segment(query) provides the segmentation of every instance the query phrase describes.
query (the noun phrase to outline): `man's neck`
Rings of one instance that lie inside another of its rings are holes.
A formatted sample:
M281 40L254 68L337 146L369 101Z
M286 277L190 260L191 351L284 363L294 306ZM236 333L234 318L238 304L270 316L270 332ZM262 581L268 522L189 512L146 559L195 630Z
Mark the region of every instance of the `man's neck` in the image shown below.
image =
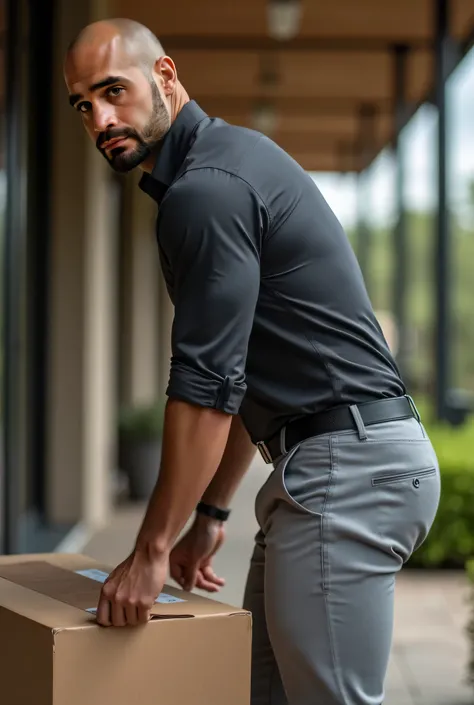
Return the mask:
M170 107L170 113L171 117L170 128L185 105L190 102L190 97L184 89L181 84L178 84L178 89L174 95ZM139 168L144 172L151 174L158 158L162 147L163 141L169 130L163 136L157 146L153 150L149 157L142 162Z
M139 166L139 169L146 173L151 174L161 151L162 146L164 137L167 133L163 137L150 154Z

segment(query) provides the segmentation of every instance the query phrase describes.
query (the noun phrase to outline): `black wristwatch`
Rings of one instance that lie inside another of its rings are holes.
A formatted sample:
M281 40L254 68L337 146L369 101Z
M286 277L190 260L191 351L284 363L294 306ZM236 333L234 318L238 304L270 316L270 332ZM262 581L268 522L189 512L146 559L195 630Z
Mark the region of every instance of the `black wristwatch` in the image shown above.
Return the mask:
M205 503L203 502L199 502L196 508L196 512L223 522L227 520L230 514L230 510L226 509L222 509Z

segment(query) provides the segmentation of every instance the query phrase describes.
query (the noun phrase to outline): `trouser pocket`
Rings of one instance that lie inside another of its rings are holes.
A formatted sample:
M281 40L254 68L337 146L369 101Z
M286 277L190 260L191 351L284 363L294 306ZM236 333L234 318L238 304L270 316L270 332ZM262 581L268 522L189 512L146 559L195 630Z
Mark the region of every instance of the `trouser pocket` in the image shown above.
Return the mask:
M418 447L401 448L401 465L399 470L392 466L389 472L381 472L372 476L372 486L377 495L377 531L384 541L388 541L392 552L396 554L405 562L427 537L435 518L439 503L441 483L438 464L434 461L429 464L422 464L417 461Z
M312 438L304 441L291 449L278 463L257 495L255 504L257 520L261 529L265 533L272 515L277 507L282 506L304 515L320 516L323 514L332 480L332 463L329 439Z
M408 480L413 479L413 487L419 487L420 479L437 473L437 469L432 466L419 470L414 470L406 472L401 472L394 475L384 475L372 478L372 485L376 486L384 484L393 484L399 482L405 482Z
M295 450L291 452L278 470L282 490L286 501L300 512L315 516L323 516L328 494L332 480L332 463L329 439L320 440L316 437L302 442Z

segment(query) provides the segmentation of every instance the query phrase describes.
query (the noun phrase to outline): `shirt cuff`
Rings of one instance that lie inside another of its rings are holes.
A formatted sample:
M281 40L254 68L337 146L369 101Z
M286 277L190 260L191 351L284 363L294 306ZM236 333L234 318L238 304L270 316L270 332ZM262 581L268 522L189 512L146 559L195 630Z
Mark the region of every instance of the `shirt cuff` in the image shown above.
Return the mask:
M182 400L200 406L214 408L229 414L235 415L239 413L239 409L246 392L246 384L241 380L237 381L227 376L223 378L216 375L208 375L181 362L172 361L170 377L166 393L168 397Z

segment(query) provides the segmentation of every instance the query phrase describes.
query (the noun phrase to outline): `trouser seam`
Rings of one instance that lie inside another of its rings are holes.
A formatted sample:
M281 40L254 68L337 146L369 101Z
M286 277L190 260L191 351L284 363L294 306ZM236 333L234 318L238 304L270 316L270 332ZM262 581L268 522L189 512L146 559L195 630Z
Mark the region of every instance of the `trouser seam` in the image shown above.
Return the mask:
M323 576L326 586L323 590L323 596L325 608L327 624L329 642L334 668L335 677L340 696L343 698L343 702L347 702L347 696L341 680L341 674L339 661L337 655L336 647L332 625L330 606L329 583L327 574L325 579ZM337 467L337 438L332 436L329 438L330 450L330 458L331 466L330 481L328 493L333 481L333 475L336 471ZM326 564L326 573L329 569L329 542L326 542L322 536L323 553L325 554ZM323 524L327 521L328 515L323 513ZM327 497L326 498L324 507L326 507Z
M347 702L346 694L341 679L341 673L339 661L337 655L331 618L330 609L329 594L324 594L323 598L324 600L326 614L328 633L330 650L334 666L334 671L337 687L339 691L339 694L343 699L340 704Z
M329 548L328 533L330 496L333 479L333 474L337 458L337 452L336 448L333 444L333 437L331 436L329 440L330 463L328 485L324 499L321 514L321 561L322 583L323 594L329 592Z

